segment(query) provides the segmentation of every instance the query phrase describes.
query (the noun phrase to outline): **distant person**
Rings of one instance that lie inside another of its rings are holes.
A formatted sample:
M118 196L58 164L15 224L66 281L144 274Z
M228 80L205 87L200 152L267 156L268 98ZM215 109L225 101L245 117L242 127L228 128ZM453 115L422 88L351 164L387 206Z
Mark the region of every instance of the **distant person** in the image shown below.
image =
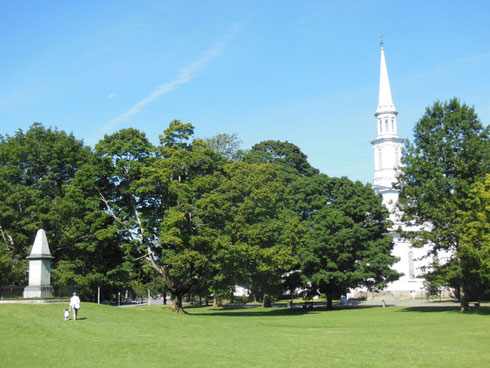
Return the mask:
M340 300L342 305L346 305L347 301L347 299L345 295L342 295Z
M69 320L69 309L65 309L64 314L64 320L67 321Z
M75 291L73 294L73 295L70 300L70 308L72 309L73 319L76 320L77 320L78 311L80 308L80 299L77 295Z

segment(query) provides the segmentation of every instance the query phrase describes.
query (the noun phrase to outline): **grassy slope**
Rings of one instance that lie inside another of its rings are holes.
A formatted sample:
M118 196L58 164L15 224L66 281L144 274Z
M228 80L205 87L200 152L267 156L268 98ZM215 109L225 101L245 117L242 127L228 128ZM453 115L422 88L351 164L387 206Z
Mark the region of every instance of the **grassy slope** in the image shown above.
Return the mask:
M249 367L327 367L331 366L366 367L490 367L490 308L480 308L479 313L461 314L450 308L443 309L376 308L347 310L298 312L281 309L266 310L262 309L211 311L205 308L189 308L189 315L176 315L160 307L143 307L121 308L83 303L79 320L65 322L62 315L65 305L0 305L0 367Z

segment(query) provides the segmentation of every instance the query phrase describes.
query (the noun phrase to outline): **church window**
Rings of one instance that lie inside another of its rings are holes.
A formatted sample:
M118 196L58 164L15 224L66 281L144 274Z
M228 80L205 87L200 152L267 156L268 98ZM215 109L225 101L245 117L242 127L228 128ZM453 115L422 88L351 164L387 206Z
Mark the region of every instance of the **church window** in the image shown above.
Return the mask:
M395 131L394 126L394 120L392 117L391 122L391 128L393 132Z
M379 131L382 132L382 124L381 119L378 119L379 123Z
M385 130L388 131L388 119L385 119Z
M413 255L413 251L411 249L408 253L408 257L409 277L410 279L414 279L415 277L415 272Z

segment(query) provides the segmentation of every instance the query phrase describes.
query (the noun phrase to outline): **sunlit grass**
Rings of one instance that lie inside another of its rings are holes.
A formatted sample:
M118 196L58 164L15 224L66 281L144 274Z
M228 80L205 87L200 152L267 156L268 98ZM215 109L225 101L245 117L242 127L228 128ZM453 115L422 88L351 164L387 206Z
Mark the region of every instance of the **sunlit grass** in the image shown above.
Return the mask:
M370 308L327 311L314 309L307 311L278 308L227 309L215 311L204 308L187 308L188 314L174 314L160 306L123 308L83 303L79 321L64 322L63 317L64 304L36 305L0 305L0 367L263 367L322 367L337 366L362 367L490 367L490 308L482 307L467 314L458 313L455 308Z

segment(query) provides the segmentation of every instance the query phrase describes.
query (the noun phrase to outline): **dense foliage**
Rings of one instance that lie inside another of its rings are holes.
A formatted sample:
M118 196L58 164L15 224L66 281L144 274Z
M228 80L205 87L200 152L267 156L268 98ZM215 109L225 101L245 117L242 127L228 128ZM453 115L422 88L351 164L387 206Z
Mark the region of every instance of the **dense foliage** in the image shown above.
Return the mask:
M301 216L308 230L305 239L305 244L299 252L299 262L304 284L314 294L319 292L326 295L328 306L332 308L332 299L345 293L348 288L365 287L373 291L382 289L390 282L398 279L399 274L390 268L397 259L390 255L393 245L392 238L386 235L389 226L387 210L382 206L380 198L376 196L371 187L358 182L353 182L346 178L331 178L323 174L310 177L304 177L294 183L291 189L294 206Z
M484 278L478 270L481 263L473 257L482 249L488 249L487 239L475 235L484 233L485 224L479 222L486 220L484 205L476 198L484 195L483 184L490 165L490 146L488 136L489 128L484 128L473 108L460 103L456 98L443 103L439 102L428 108L414 128L414 142L407 144L403 159L403 169L399 179L401 193L398 205L403 214L403 220L422 227L420 232L407 232L403 235L411 239L415 245L430 244L432 249L434 263L426 278L439 284L456 288L461 294L462 310L466 309L465 300L468 292L481 293L475 285L488 286L488 272ZM440 256L449 257L448 261L440 260Z
M245 288L265 306L270 306L271 297L296 288L326 294L329 301L354 287L381 288L398 275L388 267L396 260L390 254L393 244L386 232L389 225L386 211L370 187L346 178L329 178L311 166L299 148L289 142L263 141L247 152L240 150L237 135L222 134L206 140L194 139L194 126L174 119L162 134L158 145L151 144L143 132L130 128L107 135L92 150L70 135L35 124L25 133L20 131L13 137L2 137L0 143L0 210L0 275L2 284L25 284L26 257L32 244L32 235L41 227L47 231L53 256L53 280L54 284L77 284L85 297L93 297L98 286L107 296L128 287L141 294L148 286L173 295L173 310L180 313L184 295L214 296L215 306L237 286Z
M25 284L27 265L25 257L29 254L37 229L42 228L47 232L51 251L56 261L53 266L52 279L54 285L77 285L88 295L88 291L108 280L111 270L121 263L120 252L116 241L113 237L101 236L100 230L104 231L110 222L104 212L97 212L98 200L82 194L74 183L75 177L84 164L91 159L92 151L72 135L55 129L47 129L35 122L26 133L19 131L13 136L0 137L0 276L1 284ZM115 277L112 282L117 283Z

